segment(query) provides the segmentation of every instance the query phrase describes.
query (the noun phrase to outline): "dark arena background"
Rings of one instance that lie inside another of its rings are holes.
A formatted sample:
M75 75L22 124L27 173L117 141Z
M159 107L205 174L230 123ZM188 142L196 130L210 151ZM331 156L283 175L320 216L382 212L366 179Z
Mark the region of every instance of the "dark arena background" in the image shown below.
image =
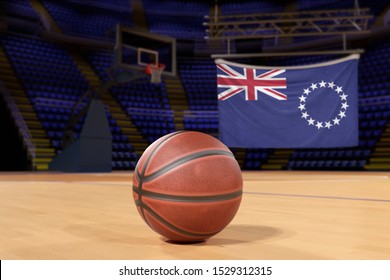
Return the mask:
M84 0L15 0L0 2L0 259L390 259L390 121L390 4L388 0L369 1L365 0L224 1ZM216 58L254 65L282 66L305 65L343 57L355 53L360 54L358 73L359 142L357 146L345 148L231 148L244 176L244 189L242 205L231 225L207 242L183 245L173 244L161 238L144 224L136 210L131 193L133 171L144 150L157 139L169 133L182 130L200 131L218 138L219 126ZM166 67L145 74L145 69L152 64L159 66L156 60Z

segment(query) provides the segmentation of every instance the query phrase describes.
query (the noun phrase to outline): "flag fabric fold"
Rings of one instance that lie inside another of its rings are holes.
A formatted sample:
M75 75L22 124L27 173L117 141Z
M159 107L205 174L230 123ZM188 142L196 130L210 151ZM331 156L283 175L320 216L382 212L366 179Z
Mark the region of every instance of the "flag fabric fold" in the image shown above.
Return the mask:
M218 95L219 127L219 139L230 147L263 148L315 148L350 147L358 145L358 76L357 72L359 55L355 54L344 58L322 63L302 66L282 67L255 66L235 63L216 58Z

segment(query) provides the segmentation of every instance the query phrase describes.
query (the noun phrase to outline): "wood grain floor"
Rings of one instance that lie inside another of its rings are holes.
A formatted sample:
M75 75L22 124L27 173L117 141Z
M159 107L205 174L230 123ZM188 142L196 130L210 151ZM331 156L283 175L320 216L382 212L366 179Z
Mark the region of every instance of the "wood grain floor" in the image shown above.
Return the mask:
M330 172L262 171L258 172L244 172L244 193L242 203L236 217L226 229L206 242L183 245L170 243L155 233L143 222L134 205L131 189L132 172L116 172L104 174L18 173L0 173L0 259L116 259L254 259L295 259L299 260L316 259L390 259L390 173L378 172Z

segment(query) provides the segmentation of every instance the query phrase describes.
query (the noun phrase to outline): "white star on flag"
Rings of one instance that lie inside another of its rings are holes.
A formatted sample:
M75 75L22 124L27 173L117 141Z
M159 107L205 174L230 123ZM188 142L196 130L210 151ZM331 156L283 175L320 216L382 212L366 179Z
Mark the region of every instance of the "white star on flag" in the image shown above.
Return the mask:
M341 111L340 111L338 115L340 116L340 118L346 117L346 116L345 112Z
M302 96L299 97L300 101L301 102L305 102L306 101L306 97L302 95Z
M308 95L310 92L309 88L305 89L304 90L304 94Z
M346 99L348 95L344 95L346 94L344 93L341 95L340 96L341 100L346 100Z
M328 87L333 89L334 85L335 86L334 82L330 82L329 84L328 82Z
M318 122L318 120L316 125L318 129L322 128L323 127L322 122Z
M305 113L302 113L302 118L307 119L308 115L309 116L307 112L303 112Z
M326 82L322 81L319 83L319 84L321 88L324 87L326 87Z
M313 89L311 90L317 89L317 84L312 83L310 87Z
M331 128L332 124L329 122L325 122L325 127L329 129Z
M350 106L346 103L342 103L342 109L346 109L345 110Z
M339 123L340 119L338 119L337 117L332 120L334 123L335 126L336 124L339 125Z
M342 92L342 87L337 87L335 91L338 93Z
M305 105L304 104L300 104L300 106L298 107L301 111L305 109Z
M308 121L309 125L314 125L315 120L312 118L311 117Z

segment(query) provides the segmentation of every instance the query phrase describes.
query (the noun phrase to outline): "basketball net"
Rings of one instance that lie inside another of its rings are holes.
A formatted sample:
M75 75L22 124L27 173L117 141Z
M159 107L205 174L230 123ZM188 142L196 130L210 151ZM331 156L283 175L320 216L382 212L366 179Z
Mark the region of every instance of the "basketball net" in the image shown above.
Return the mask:
M145 73L151 76L151 83L156 84L160 84L161 82L161 77L162 73L165 68L165 65L161 63L156 64L147 64L145 67Z

